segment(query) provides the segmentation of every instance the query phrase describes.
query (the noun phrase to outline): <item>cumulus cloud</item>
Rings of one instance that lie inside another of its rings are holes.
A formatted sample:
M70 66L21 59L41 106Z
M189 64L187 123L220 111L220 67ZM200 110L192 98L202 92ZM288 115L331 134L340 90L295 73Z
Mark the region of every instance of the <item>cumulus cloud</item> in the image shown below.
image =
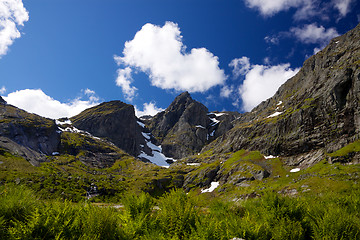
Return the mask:
M281 64L272 66L260 65L251 65L248 68L248 64L246 61L244 64L247 71L243 72L243 70L239 75L244 75L244 81L240 86L238 90L239 95L242 100L242 108L246 111L250 111L256 106L263 101L273 96L281 85L287 80L295 75L300 69L291 69L289 64ZM238 105L238 102L235 102L234 105ZM238 69L242 69L240 65Z
M233 68L232 73L235 78L237 78L241 75L243 75L247 72L249 71L250 67L250 59L247 57L241 57L243 58L238 58L234 59L230 62L229 66Z
M172 22L166 22L164 26L160 27L149 23L144 25L141 30L137 32L133 40L126 42L123 52L123 57L115 56L114 58L118 65L127 66L117 72L121 79L116 83L124 89L130 90L128 96L132 96L136 89L130 85L132 81L130 69L134 69L144 72L148 75L152 85L164 89L173 89L177 91L204 92L214 86L224 84L226 77L223 70L219 68L219 62L217 57L204 48L194 48L188 51L182 41L182 36L178 25ZM125 73L121 71L127 69Z
M353 1L354 0L333 0L332 2L334 6L339 12L342 17L344 17L350 12L351 8L350 8Z
M326 29L322 26L318 26L318 25L314 23L312 24L304 25L302 28L298 27L294 27L290 29L290 33L291 33L299 40L304 43L310 44L309 43L315 44L317 43L323 46L324 46L329 43L330 40L335 37L340 36L335 28L332 28Z
M0 93L1 95L6 93L7 90L5 86L2 86L0 89Z
M116 85L122 88L122 91L126 99L131 102L135 96L137 89L136 87L132 86L131 85L133 81L131 74L132 70L130 67L126 67L125 69L118 69L117 72L118 75L116 81Z
M296 10L293 16L294 20L299 21L304 20L308 20L313 17L317 17L323 20L329 20L332 13L333 8L337 9L342 17L346 16L351 10L351 5L354 0L334 0L330 1L308 0L244 0L246 5L250 8L255 9L261 13L264 17L270 17L282 11L286 11L291 8L295 8Z
M151 102L149 103L144 103L143 106L143 110L138 109L136 105L135 108L135 113L137 117L145 116L148 115L153 116L157 114L157 113L165 110L165 109L157 107L156 104L157 103Z
M288 10L293 7L297 7L299 6L304 2L301 0L252 0L245 0L246 5L250 8L253 8L259 10L262 15L267 16L271 16L281 11L285 11Z
M96 101L92 100L82 100L79 98L74 99L67 103L62 103L54 99L47 95L40 89L27 89L9 93L7 97L3 97L6 102L29 112L37 114L41 116L56 119L63 117L70 117L78 114L84 110L95 105L100 104ZM91 90L87 89L85 93L95 96L95 92Z
M226 98L227 98L231 97L234 91L234 87L232 86L228 86L226 85L222 87L220 91L220 96Z
M10 45L12 45L13 41L21 36L21 35L18 29L19 26L23 26L25 22L29 20L29 16L28 13L24 7L21 0L1 0L0 3L0 57L6 54Z

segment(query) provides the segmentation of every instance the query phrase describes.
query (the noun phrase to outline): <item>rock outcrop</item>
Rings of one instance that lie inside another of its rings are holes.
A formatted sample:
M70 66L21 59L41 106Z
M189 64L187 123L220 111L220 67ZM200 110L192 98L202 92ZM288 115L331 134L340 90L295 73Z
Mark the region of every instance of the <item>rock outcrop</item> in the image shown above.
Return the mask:
M263 102L250 112L241 115L237 122L236 126L204 149L204 150L213 149L217 152L232 152L241 149L260 150L265 154L278 155L288 157L289 164L306 166L324 158L324 153L331 153L359 138L360 116L359 102L360 98L360 25L344 35L333 39L327 47L315 55L306 60L301 70L292 78L282 85L273 97ZM304 158L304 154L308 155Z
M142 150L142 146L146 146L144 136L142 135L141 128L137 122L138 120L135 115L134 107L132 105L126 104L120 101L109 101L88 109L77 115L71 118L72 124L77 128L88 132L97 137L103 138L113 143L118 147L133 156L138 156Z
M207 108L202 104L192 99L188 92L184 92L175 98L175 99L165 111L159 113L150 120L146 121L152 134L155 136L162 146L163 153L167 156L178 159L197 153L208 143L234 126L230 123L235 119L236 113L209 113Z
M10 105L4 105L0 107L0 135L8 138L19 144L50 156L54 151L57 151L60 140L60 136L58 132L57 126L53 120L38 116L38 115L29 113Z
M0 95L0 104L6 104L6 102Z

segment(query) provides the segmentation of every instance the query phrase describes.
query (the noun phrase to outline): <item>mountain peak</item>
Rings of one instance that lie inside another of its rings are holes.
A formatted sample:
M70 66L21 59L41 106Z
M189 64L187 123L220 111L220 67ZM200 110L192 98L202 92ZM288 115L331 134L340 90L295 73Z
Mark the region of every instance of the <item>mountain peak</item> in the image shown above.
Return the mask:
M6 104L6 102L0 95L0 103Z

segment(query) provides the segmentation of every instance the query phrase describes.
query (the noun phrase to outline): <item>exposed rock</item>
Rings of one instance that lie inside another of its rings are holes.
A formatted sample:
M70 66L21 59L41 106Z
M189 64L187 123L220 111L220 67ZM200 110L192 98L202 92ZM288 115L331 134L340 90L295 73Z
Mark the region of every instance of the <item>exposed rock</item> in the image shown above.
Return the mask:
M0 104L6 104L6 102L0 95Z
M87 109L78 115L71 118L72 123L75 127L88 132L97 137L105 138L113 143L117 146L133 156L138 156L143 148L139 145L146 146L144 137L141 132L141 128L138 124L133 105L126 104L120 101L112 101L110 102L106 102L94 107Z
M6 137L0 136L0 148L2 148L6 150L12 154L23 158L30 162L33 166L39 166L41 162L45 162L47 159L45 155L38 152L28 147L23 146L17 143Z
M235 127L208 145L203 150L215 149L215 152L232 152L240 149L261 150L264 155L288 156L290 164L300 164L309 166L324 158L324 153L332 152L358 139L360 127L360 61L360 24L357 27L344 35L333 39L327 47L315 55L306 60L301 70L292 78L282 85L273 97L263 102L251 111L240 116ZM272 115L278 111L278 116ZM309 154L307 158L304 154Z
M202 104L192 99L188 92L184 92L175 98L175 99L165 111L159 113L151 119L147 121L149 128L155 137L158 139L162 146L164 155L178 159L197 153L201 150L203 146L233 127L231 123L234 120L237 113L208 113L208 109Z
M60 134L57 132L58 128L53 120L42 117L35 114L28 113L11 105L0 105L0 136L10 139L16 143L25 147L25 148L29 148L39 153L50 155L58 150L58 148L60 141Z

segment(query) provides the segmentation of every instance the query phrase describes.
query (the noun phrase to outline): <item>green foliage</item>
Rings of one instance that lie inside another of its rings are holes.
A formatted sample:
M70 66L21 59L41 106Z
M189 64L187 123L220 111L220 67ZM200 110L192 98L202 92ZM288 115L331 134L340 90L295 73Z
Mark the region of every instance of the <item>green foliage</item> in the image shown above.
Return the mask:
M181 190L173 190L167 194L159 200L159 206L160 210L157 215L157 219L160 229L166 234L170 236L174 239L182 239L188 236L188 235L195 226L197 219L198 215L198 211L195 206L191 199L187 196L185 192Z
M328 154L331 157L340 157L349 155L350 153L359 152L360 152L360 140L354 142L349 144L335 152Z
M119 209L108 205L98 206L81 203L50 201L45 202L37 200L32 191L22 186L2 186L0 197L0 239L215 239L231 239L235 238L252 239L359 239L360 233L360 191L359 186L347 194L341 195L329 193L322 196L295 198L283 196L273 192L266 192L262 197L239 202L225 201L217 199L204 202L204 198L199 202L196 195L186 194L181 190L172 191L157 200L153 199L149 194L142 193L138 195L130 194L124 197L122 202L124 206Z

